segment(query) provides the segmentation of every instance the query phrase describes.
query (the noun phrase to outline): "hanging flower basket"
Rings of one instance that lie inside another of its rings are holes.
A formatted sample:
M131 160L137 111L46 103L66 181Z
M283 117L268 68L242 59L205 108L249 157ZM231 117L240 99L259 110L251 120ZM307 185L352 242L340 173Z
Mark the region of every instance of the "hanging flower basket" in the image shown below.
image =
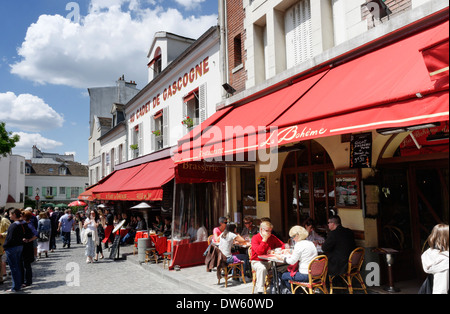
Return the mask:
M194 122L193 119L188 116L183 120L182 119L182 124L186 126L188 128L192 128L194 126Z

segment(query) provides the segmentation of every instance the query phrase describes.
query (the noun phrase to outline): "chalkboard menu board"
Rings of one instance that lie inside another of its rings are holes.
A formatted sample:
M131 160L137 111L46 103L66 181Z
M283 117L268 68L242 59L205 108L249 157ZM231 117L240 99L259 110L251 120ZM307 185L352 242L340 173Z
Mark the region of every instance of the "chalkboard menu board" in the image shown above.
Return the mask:
M119 256L120 234L117 234L115 237L114 241L111 247L109 259L113 259L115 260L120 259ZM117 256L116 258L116 254L117 252Z
M371 168L372 158L372 133L364 133L362 134L352 134L350 144L350 168Z
M259 177L258 181L257 182L257 190L258 194L257 199L258 197L258 202L267 202L267 178L265 177Z

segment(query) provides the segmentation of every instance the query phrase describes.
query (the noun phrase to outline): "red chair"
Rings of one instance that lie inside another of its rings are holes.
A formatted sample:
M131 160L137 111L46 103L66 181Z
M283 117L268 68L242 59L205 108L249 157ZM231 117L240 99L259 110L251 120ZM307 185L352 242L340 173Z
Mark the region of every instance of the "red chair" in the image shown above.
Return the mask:
M308 267L308 275L309 279L308 282L302 282L294 281L290 280L292 294L295 294L295 291L300 287L308 294L313 294L317 288L321 290L324 294L328 294L328 291L326 287L326 282L328 267L328 259L325 255L321 255L314 258L310 263Z

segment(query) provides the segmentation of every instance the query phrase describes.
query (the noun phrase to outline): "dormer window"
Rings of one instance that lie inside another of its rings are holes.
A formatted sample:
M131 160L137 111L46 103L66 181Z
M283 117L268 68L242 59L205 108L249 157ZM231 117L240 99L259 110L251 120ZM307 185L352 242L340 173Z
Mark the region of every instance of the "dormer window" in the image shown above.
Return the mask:
M59 175L66 175L67 173L67 168L65 166L61 166L60 168L59 166Z
M155 52L154 57L154 58L149 62L148 67L153 69L154 77L155 77L160 73L162 72L162 63L161 52L161 48L158 47Z

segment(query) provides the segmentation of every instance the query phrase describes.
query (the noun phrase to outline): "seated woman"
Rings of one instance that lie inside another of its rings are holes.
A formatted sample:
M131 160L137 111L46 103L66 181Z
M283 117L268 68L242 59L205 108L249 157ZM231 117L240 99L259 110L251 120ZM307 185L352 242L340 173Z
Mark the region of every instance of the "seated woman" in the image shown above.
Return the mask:
M219 246L218 247L223 254L227 257L227 264L231 264L242 261L244 262L244 275L249 269L249 259L247 254L237 254L233 255L231 251L232 246L235 240L241 244L246 244L246 242L240 235L236 234L236 224L228 224L225 230L221 233L220 238Z
M219 227L214 228L213 231L213 242L215 243L219 243L220 241L220 236L224 231L226 228L228 221L229 220L225 217L220 217L219 220Z
M283 273L281 276L281 290L283 293L287 293L291 290L289 281L292 280L302 282L306 282L309 280L308 275L308 267L310 263L318 254L316 247L312 242L306 239L309 235L305 228L298 226L293 226L289 232L289 236L294 239L295 244L292 255L288 257L284 257L284 262L293 266L288 268L288 271ZM280 258L283 258L280 253Z

